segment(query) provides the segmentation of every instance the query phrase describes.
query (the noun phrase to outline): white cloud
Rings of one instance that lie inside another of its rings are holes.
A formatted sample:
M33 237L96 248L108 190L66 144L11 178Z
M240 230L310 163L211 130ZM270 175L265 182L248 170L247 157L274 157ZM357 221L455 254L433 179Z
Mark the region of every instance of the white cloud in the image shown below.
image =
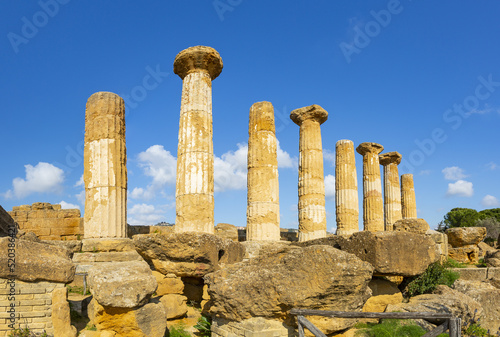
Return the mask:
M225 153L220 157L214 157L214 188L215 192L221 192L227 190L238 190L246 188L247 180L247 158L248 148L247 144L237 143L238 149L235 151L229 151Z
M486 195L482 200L481 202L484 207L499 207L500 205L500 201L495 197L491 195Z
M486 165L488 169L493 170L497 169L498 167L498 165L496 163L492 162L491 162Z
M285 151L281 149L279 141L277 141L277 153L278 167L281 168L291 168L298 169L298 158L296 157L291 157L290 154Z
M454 167L447 167L442 170L443 175L444 173L444 178L447 180L460 180L466 177L467 177L462 169L456 166L452 166Z
M60 193L63 189L62 184L64 180L64 171L61 169L51 164L43 162L39 162L36 166L29 165L25 165L25 169L26 175L24 179L19 177L13 179L13 190L8 190L4 195L8 198L15 197L19 199L27 196L33 193Z
M75 196L80 204L83 205L85 205L85 190L82 190L81 192L75 195Z
M77 187L84 186L84 181L83 174L82 174L78 181L75 183L74 187Z
M324 149L323 152L323 156L324 162L330 163L331 165L331 167L335 167L335 163L336 159L335 152L328 149Z
M62 209L79 209L80 211L80 206L75 204L68 203L64 201L62 201L58 204L60 204Z
M227 190L238 190L245 189L247 185L247 167L248 145L245 143L237 143L238 150L234 151L229 151L218 157L214 157L214 188L216 192L219 192ZM280 148L279 142L277 142L277 152L278 168L298 168L298 161L297 157L291 157L290 154Z
M326 175L324 181L325 179L325 198L331 200L335 200L335 176L331 175Z
M148 200L153 198L159 190L160 191L166 184L175 185L176 177L176 159L169 151L165 150L163 146L159 145L154 145L138 155L139 165L142 169L144 174L152 178L152 182L145 188L136 187L128 194L132 198Z
M165 210L156 208L154 205L144 204L136 204L131 207L128 211L128 217L127 222L131 225L154 225L162 221L166 220Z
M450 183L448 184L448 188L447 195L450 196L456 195L457 196L470 197L474 194L473 188L473 184L470 182L462 180L459 180L454 183Z

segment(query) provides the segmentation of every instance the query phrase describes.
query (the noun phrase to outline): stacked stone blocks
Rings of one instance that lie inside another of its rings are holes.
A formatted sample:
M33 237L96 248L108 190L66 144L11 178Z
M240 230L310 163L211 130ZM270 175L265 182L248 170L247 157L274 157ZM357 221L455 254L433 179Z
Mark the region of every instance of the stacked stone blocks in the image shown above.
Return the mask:
M28 232L33 232L42 240L72 240L79 239L83 234L83 220L78 209L61 209L61 205L57 204L43 203L38 202L28 205L15 206L11 212L8 212L13 219L19 224L20 230Z

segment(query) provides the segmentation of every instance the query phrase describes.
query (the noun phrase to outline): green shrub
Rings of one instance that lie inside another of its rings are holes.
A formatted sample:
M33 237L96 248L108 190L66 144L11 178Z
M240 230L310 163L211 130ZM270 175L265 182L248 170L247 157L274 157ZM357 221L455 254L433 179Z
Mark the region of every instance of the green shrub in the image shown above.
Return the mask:
M448 258L446 262L442 265L446 268L468 268L469 266L467 264L459 262L453 259L449 258Z
M459 278L459 273L453 271L443 266L436 262L428 267L424 273L416 277L409 279L406 283L406 287L403 292L406 297L416 296L421 294L430 293L439 285L444 285L451 287L455 281Z
M46 332L40 333L35 333L30 331L29 328L26 328L22 329L16 329L9 333L8 337L49 337Z
M407 320L391 319L384 319L378 324L373 323L361 324L356 325L356 328L361 329L356 332L356 336L362 337L419 337L423 336L426 332L423 328L415 324L411 321ZM447 334L442 334L437 337L449 336Z
M199 330L199 336L206 337L210 337L211 335L211 320L208 316L202 315L199 319L197 324L193 327Z
M488 332L488 330L482 327L477 323L472 323L465 329L464 334L468 336L483 337L487 337L491 336Z
M192 337L192 335L188 332L185 330L184 326L180 325L179 325L171 327L168 331L167 331L165 336L168 337Z

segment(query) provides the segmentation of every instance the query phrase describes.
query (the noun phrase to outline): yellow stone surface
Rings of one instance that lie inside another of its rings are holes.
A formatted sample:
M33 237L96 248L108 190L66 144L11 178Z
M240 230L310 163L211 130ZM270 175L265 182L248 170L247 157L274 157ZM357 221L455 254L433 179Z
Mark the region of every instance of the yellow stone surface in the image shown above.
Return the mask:
M176 188L176 220L175 232L182 232L192 231L209 233L214 234L214 168L212 114L212 85L211 81L219 75L223 67L222 59L215 49L203 46L196 46L181 51L176 57L174 64L174 72L183 79L183 85L180 114Z
M312 105L291 111L290 117L296 124L300 126L299 143L300 160L299 161L299 177L298 188L299 200L298 204L299 232L299 241L305 241L319 238L326 237L326 221L325 198L323 155L320 125L326 121L328 117L328 113L320 105Z
M278 177L277 144L275 133L274 116L274 110L271 102L259 102L252 105L249 118L248 164L247 187L247 241L280 241L280 232L279 223L280 219L279 208L279 188Z
M403 219L408 219L417 218L417 211L415 194L413 176L412 174L403 174L401 177L401 187L402 209L402 215Z
M123 99L117 95L109 92L99 92L92 95L87 101L86 114L84 158L85 207L84 222L84 238L115 237L127 237L126 208L127 182L125 134L125 107Z
M386 231L392 231L394 223L402 218L401 205L401 192L399 178L398 165L400 164L402 156L397 152L389 152L380 155L379 158L380 163L383 167L384 175L384 222Z
M359 226L358 222L359 214L357 177L355 163L354 146L352 141L348 140L339 140L336 144L335 186L337 230L336 235L349 235L359 231Z
M379 158L379 153L383 150L383 146L379 144L370 142L366 142L360 144L356 149L357 152L363 156L363 214L364 230L371 231L384 231L384 213L381 180Z

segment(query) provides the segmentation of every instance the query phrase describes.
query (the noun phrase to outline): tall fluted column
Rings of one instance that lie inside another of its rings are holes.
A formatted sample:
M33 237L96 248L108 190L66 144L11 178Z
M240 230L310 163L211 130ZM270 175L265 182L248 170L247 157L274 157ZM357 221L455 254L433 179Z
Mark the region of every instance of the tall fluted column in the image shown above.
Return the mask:
M277 154L277 143L275 134L274 111L271 102L259 102L252 105L250 110L249 125L247 192L247 241L263 241L267 240L280 241L280 229L278 169Z
M181 51L176 57L174 63L174 72L183 80L177 160L176 195L176 216L175 231L180 232L194 231L214 234L214 167L212 115L212 81L221 73L223 66L222 60L218 52L213 48L202 46L196 46Z
M417 214L416 201L414 187L413 174L402 174L401 177L401 191L402 211L402 215L403 219L417 218Z
M355 164L354 146L352 141L348 140L339 140L336 144L336 156L335 179L336 212L337 228L336 235L349 235L359 231L359 226L358 222L359 214L357 175Z
M299 241L305 241L326 236L326 219L323 156L320 125L327 120L328 114L323 108L318 105L311 105L311 106L300 108L292 111L290 117L296 124L300 126L299 147L300 156L299 169L299 180L298 184L299 196L298 210L299 216Z
M363 212L364 230L369 231L384 231L384 221L383 202L381 182L379 158L379 153L383 150L383 146L379 144L370 142L366 142L361 144L357 147L356 151L363 156Z
M97 92L88 99L86 107L85 127L84 162L85 204L84 225L84 238L102 238L127 237L126 209L127 205L127 180L126 157L125 128L125 107L123 99L114 93L106 92Z
M399 181L398 165L400 164L402 156L397 152L390 152L379 155L379 160L384 169L384 222L386 231L393 231L393 224L398 220L402 219L401 206L401 193Z

